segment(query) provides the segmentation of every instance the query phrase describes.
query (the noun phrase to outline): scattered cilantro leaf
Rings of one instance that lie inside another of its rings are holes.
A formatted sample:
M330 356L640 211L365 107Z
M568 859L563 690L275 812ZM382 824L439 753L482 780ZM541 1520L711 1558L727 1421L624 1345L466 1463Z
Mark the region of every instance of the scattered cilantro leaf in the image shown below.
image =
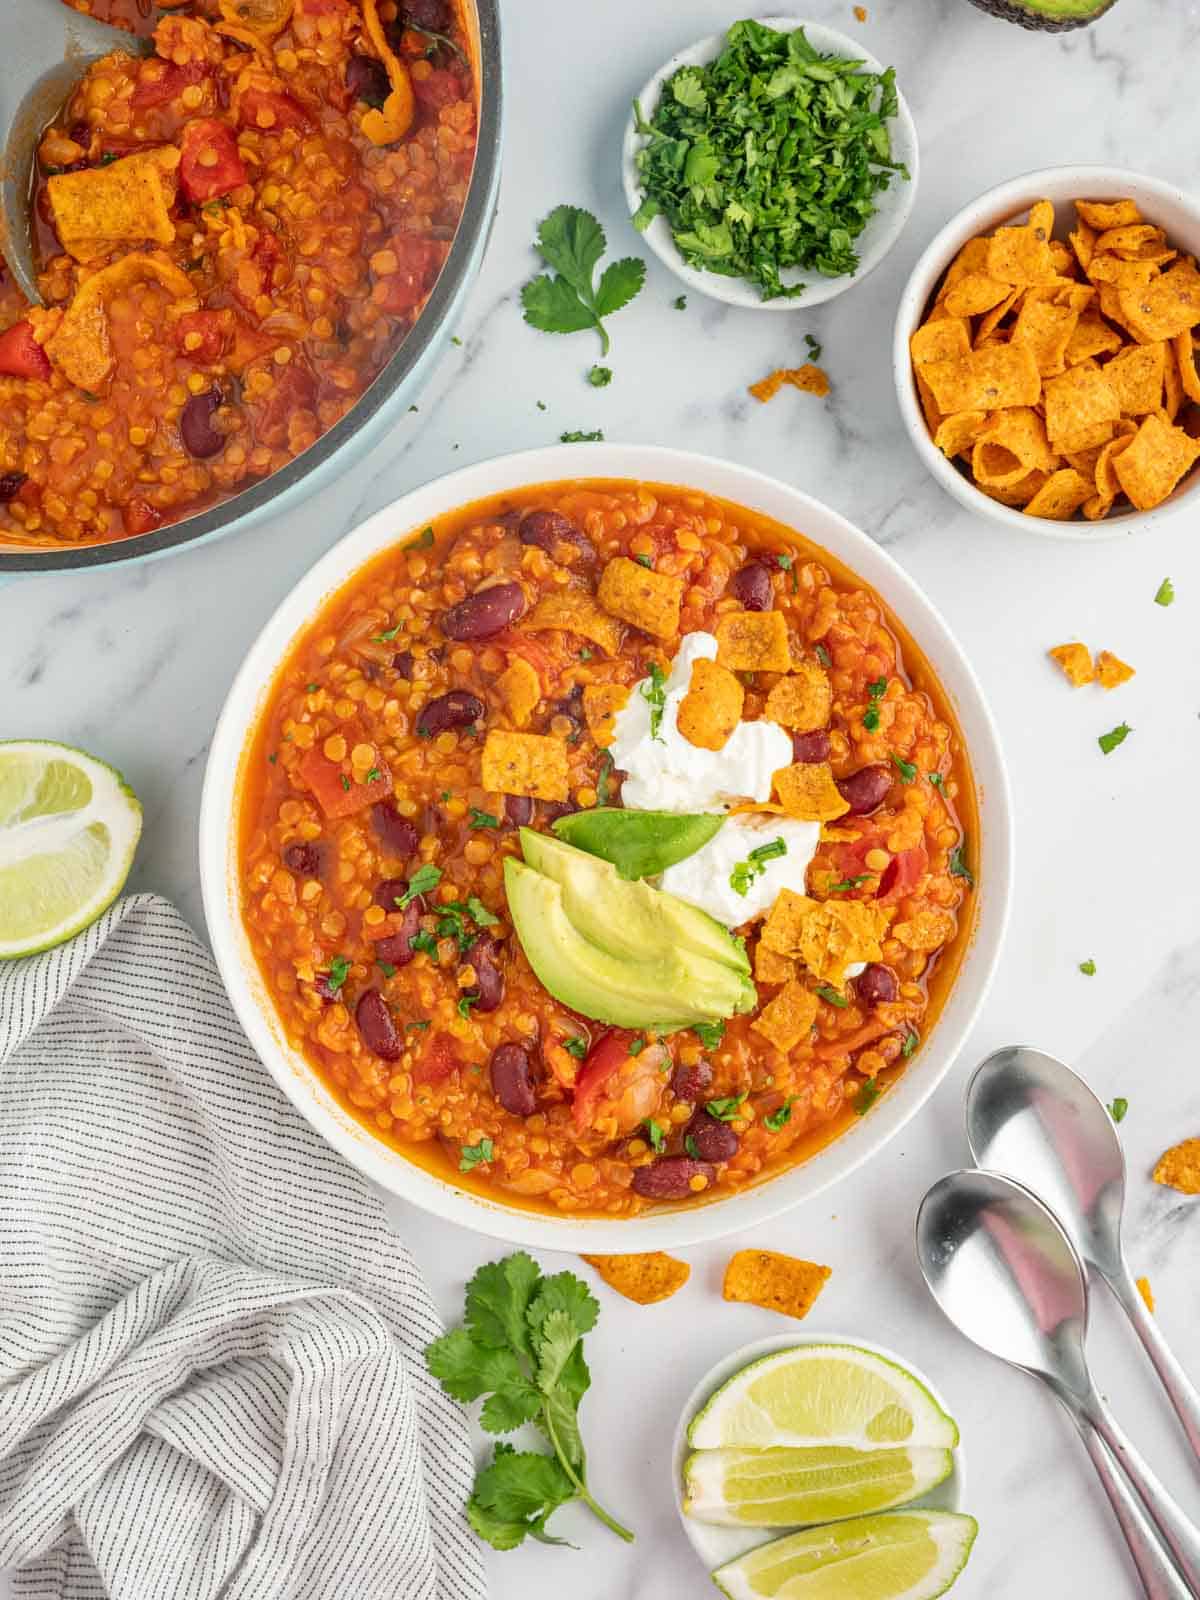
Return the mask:
M753 883L765 872L767 861L785 856L788 852L786 842L781 837L750 850L747 860L736 863L731 872L729 880L731 888L740 895L745 896Z
M651 1148L656 1154L660 1154L664 1150L666 1142L665 1132L661 1125L652 1119L648 1119L642 1124L646 1131L647 1140Z
M878 729L880 720L878 704L885 694L887 687L887 677L882 677L867 684L868 704L862 719L862 726L872 732Z
M851 892L872 879L875 874L865 873L830 884L827 890L828 894Z
M950 875L963 878L971 888L975 888L975 876L964 860L965 839L951 850L948 861L948 868Z
M935 772L931 772L926 774L929 783L944 795L944 786L945 780L942 774Z
M460 1147L459 1171L464 1173L469 1172L479 1165L491 1162L494 1156L493 1140L484 1137L476 1145Z
M494 815L481 810L474 806L469 807L470 817L467 828L473 830L482 829L496 829L500 827L499 819Z
M1167 577L1162 580L1155 594L1154 601L1159 606L1166 607L1172 604L1175 598L1175 590L1171 579Z
M1100 736L1097 741L1102 752L1107 755L1122 744L1132 730L1128 724L1123 722L1111 730Z
M662 743L661 726L665 708L665 675L657 662L650 662L649 677L641 682L639 692L650 708L649 718L651 739Z
M421 1031L430 1028L430 1021L424 1020L412 1020L404 1024L405 1030Z
M793 595L799 592L799 569L792 554L776 553L776 561L780 569L791 572L791 587Z
M456 347L462 347L463 342L461 338L456 335L451 335L450 343Z
M441 882L442 870L431 863L424 863L408 881L408 885L404 895L397 900L397 907L402 910L414 899L433 890Z
M917 769L915 765L903 760L892 752L891 759L902 781L906 785L913 783L917 775Z
M628 1047L628 1055L635 1057L640 1055L645 1048L647 1041L643 1038L639 1037L632 1040Z
M687 306L687 295L681 294L674 299L672 303L673 309L680 311L686 310Z
M853 1103L853 1107L856 1115L863 1116L879 1097L881 1090L876 1080L872 1078L864 1082Z
M643 553L635 556L634 558L637 563L650 570L653 570L653 560L650 555Z
M840 1009L848 1008L849 1000L837 990L829 986L819 986L815 991L817 995L828 1003Z
M1078 969L1081 974L1088 976L1094 976L1097 970L1094 959L1089 958L1078 963Z
M601 754L601 759L597 782L597 802L598 806L604 806L608 802L611 776L614 766L614 761L609 749L602 749Z
M459 996L456 1006L457 1012L463 1019L469 1019L473 1007L478 1003L480 996L478 992L473 993L468 991Z
M1118 1124L1122 1122L1128 1112L1129 1106L1128 1100L1123 1097L1118 1097L1106 1106L1114 1123Z
M827 649L823 644L818 643L815 647L815 652L819 662L824 668L828 669L831 665L831 658Z
M706 1110L709 1115L718 1120L725 1122L730 1122L741 1116L741 1109L747 1098L748 1091L742 1091L739 1095L711 1100L706 1103Z
M583 442L603 442L604 438L603 430L597 429L591 431L577 430L568 430L560 434L560 442L566 443Z
M804 336L806 347L811 361L816 362L820 360L822 353L822 346L811 333L806 333Z
M702 1159L701 1153L693 1135L689 1134L685 1136L684 1143L685 1152L693 1159L698 1160Z
M350 972L352 963L346 958L340 955L332 958L326 980L325 987L332 995L340 992Z
M588 374L588 381L591 386L598 388L606 387L611 383L613 374L609 367L598 365L593 365Z
M588 1046L586 1039L581 1036L575 1036L563 1041L563 1048L571 1055L577 1059L582 1059L587 1056Z
M413 539L402 546L403 550L408 551L428 548L433 545L435 538L434 530L432 525L428 525Z
M904 1059L909 1059L915 1052L920 1042L920 1034L914 1029L910 1028L903 1042L901 1054Z
M437 940L433 934L424 930L422 930L410 938L410 947L413 951L425 953L436 959L438 951Z
M372 636L373 642L392 642L404 628L405 624L402 620L392 628Z
M377 767L372 767L367 773L364 781L366 785L379 781L382 776L381 770Z
M763 1119L764 1125L772 1132L781 1130L791 1120L791 1110L796 1096L789 1096L778 1109Z
M380 960L376 964L386 979L390 979L395 976L397 969L396 965Z
M349 792L351 785L349 777L345 774L341 774L339 779L341 787L345 792Z
M701 1044L705 1049L714 1050L722 1043L726 1024L722 1021L711 1023L697 1023L692 1025L691 1031L695 1033Z
M605 269L597 286L593 275L607 244L604 232L596 218L582 208L560 204L540 224L534 245L552 273L537 276L523 287L521 297L526 322L544 332L567 333L593 328L600 334L602 355L608 355L610 340L602 319L627 305L641 289L645 278L645 263L636 256L615 261Z

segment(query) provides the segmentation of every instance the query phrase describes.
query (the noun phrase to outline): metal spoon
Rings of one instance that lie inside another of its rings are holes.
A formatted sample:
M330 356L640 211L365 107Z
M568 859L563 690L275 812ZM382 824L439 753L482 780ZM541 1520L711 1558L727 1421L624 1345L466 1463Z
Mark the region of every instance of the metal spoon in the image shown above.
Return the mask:
M1006 1174L1036 1193L1060 1221L1078 1254L1109 1285L1143 1343L1196 1456L1200 1460L1200 1397L1167 1345L1135 1284L1122 1248L1121 1225L1125 1188L1125 1164L1119 1138L1109 1112L1082 1080L1058 1059L1030 1047L1010 1047L995 1052L978 1067L967 1089L965 1111L968 1141L975 1161L982 1168Z
M149 53L151 42L83 15L58 0L21 0L20 17L4 27L3 62L0 71L0 148L4 153L0 183L0 245L18 285L29 301L40 304L33 257L30 206L33 161L41 133L63 105L88 65L117 49L129 54Z
M1032 1194L1007 1178L988 1172L960 1171L937 1182L926 1195L917 1218L917 1256L927 1284L948 1318L979 1347L1042 1380L1070 1414L1106 1491L1150 1600L1183 1600L1184 1596L1200 1597L1200 1534L1154 1477L1095 1390L1083 1351L1088 1309L1085 1269L1056 1219ZM1114 1468L1113 1457L1129 1481Z

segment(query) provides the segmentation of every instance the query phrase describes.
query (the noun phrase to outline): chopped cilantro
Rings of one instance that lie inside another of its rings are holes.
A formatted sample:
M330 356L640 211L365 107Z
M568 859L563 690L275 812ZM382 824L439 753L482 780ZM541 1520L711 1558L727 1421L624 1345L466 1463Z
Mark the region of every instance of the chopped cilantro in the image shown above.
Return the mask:
M1099 737L1097 741L1102 752L1107 755L1122 744L1132 730L1130 726L1123 722Z
M748 1091L742 1091L739 1095L711 1100L706 1103L706 1110L709 1115L718 1120L725 1122L729 1122L741 1116L741 1109L747 1099Z
M569 1054L578 1059L582 1059L587 1055L588 1047L587 1040L581 1036L574 1036L563 1041L563 1047Z
M745 896L753 882L766 871L766 863L771 860L785 856L788 852L786 842L780 837L751 850L746 860L736 864L731 872L729 882L734 891L740 895Z
M494 1152L493 1140L485 1137L481 1139L477 1145L460 1147L460 1155L459 1170L464 1173L469 1172L481 1163L488 1163L493 1160Z
M1078 964L1078 969L1081 974L1088 976L1092 976L1096 974L1097 968L1094 959L1088 958Z
M494 815L481 810L474 806L469 807L470 819L467 827L472 830L487 829L498 829L500 825L499 819Z
M790 1095L777 1110L763 1118L764 1126L772 1132L781 1130L791 1119L791 1109L796 1097Z
M277 764L278 758L278 752L271 752L268 756L268 762L273 765Z
M705 1049L714 1050L722 1043L726 1024L722 1021L712 1023L698 1023L693 1025L691 1029L696 1035Z
M396 965L383 961L377 961L377 965L385 978L390 979L395 976L397 969Z
M1129 1103L1125 1097L1118 1097L1106 1106L1113 1121L1118 1124L1123 1121L1128 1111Z
M588 381L593 387L600 388L610 385L613 375L611 369L605 366L593 365L588 374Z
M827 891L829 894L850 892L858 888L863 884L872 880L874 874L866 873L829 884Z
M591 431L577 430L564 431L560 436L560 442L566 443L581 442L601 442L605 439L602 429L596 429Z
M878 729L880 720L878 704L885 694L887 687L887 677L882 677L867 684L868 704L863 716L862 723L867 730L872 732Z
M780 569L791 572L791 589L793 594L798 593L799 587L799 569L792 554L776 553L776 561Z
M340 784L343 791L348 792L352 786L349 778L346 774L340 774Z
M917 769L915 765L903 760L892 752L891 759L896 768L903 783L907 785L913 783L917 775Z
M336 956L332 958L326 980L326 987L329 992L335 994L341 990L351 970L351 962L343 956Z
M397 906L402 910L417 897L432 891L441 882L442 870L431 863L424 863L408 881L408 885L404 895L397 900Z
M434 935L427 931L423 930L409 939L411 950L425 953L434 958L437 956L437 941Z
M320 687L319 683L314 681L308 683L306 686L306 692L311 693L317 692Z
M381 770L377 767L373 767L366 773L365 783L369 785L380 780L382 776Z
M1175 591L1171 579L1168 577L1163 579L1154 596L1154 602L1158 605L1164 607L1171 605L1175 598Z
M829 986L819 986L815 991L817 995L828 1003L840 1009L848 1008L849 1002L845 996L835 989Z
M681 311L685 310L687 306L687 295L681 294L674 299L672 303L674 309Z
M539 275L522 287L521 298L526 322L543 332L568 333L593 328L600 334L602 355L607 355L611 344L603 320L628 304L644 286L645 264L640 258L628 257L608 264L596 285L593 274L607 246L603 228L592 214L581 208L560 204L540 224L534 246L553 273Z
M819 662L824 668L828 669L831 665L831 658L827 649L823 644L818 643L815 647L815 652Z
M428 1029L431 1023L427 1020L413 1020L405 1023L405 1030L419 1031Z
M901 1054L904 1059L909 1059L915 1052L920 1042L920 1034L914 1029L910 1028L903 1042Z
M404 628L405 624L403 620L391 628L372 636L373 642L392 642Z
M583 662L591 661L594 652L588 647L582 647L578 653L578 659Z
M635 1057L641 1054L646 1045L646 1039L639 1037L631 1041L628 1047L628 1054Z
M926 774L929 783L944 795L944 786L945 780L942 774L935 772L931 772Z
M859 1091L853 1103L855 1114L861 1116L875 1103L881 1092L880 1087L875 1079L871 1078L865 1081Z
M817 52L801 28L783 32L750 19L731 25L719 56L704 65L682 67L668 80L649 122L634 103L636 126L644 141L635 159L645 199L634 220L643 227L660 211L668 220L677 249L689 265L757 283L764 300L800 295L804 285L782 283L781 270L795 267L830 278L853 273L859 264L853 244L876 212L876 197L907 170L892 157L888 125L898 112L893 70L867 72L862 62Z
M664 1150L666 1141L664 1130L660 1124L651 1119L647 1119L643 1124L646 1131L647 1139L653 1151L658 1154Z
M432 525L428 525L413 539L401 547L407 551L429 548L433 545L435 538L434 530Z
M639 692L650 708L649 718L651 739L662 743L661 726L665 708L665 675L657 662L651 662L649 669L649 677L641 682Z
M609 789L611 774L614 769L614 762L611 753L608 749L602 749L601 754L601 759L597 783L597 804L602 807L607 803L609 796Z
M975 879L973 873L964 860L965 838L951 850L948 861L948 868L950 875L963 878L971 888L975 888Z
M537 408L544 413L547 409L546 404L539 400L535 402Z
M462 339L456 335L452 335L450 340L451 344L457 347L461 347L463 343Z
M803 336L810 359L814 362L818 362L822 354L822 346L815 338L812 334L807 333Z
M459 1015L465 1019L469 1018L473 1007L478 1003L480 997L478 993L464 992L458 999L456 1008Z
M702 1156L694 1136L688 1134L684 1140L684 1147L686 1152L692 1159L701 1160Z
M651 556L643 553L635 556L634 558L637 563L650 570L653 570L653 560Z

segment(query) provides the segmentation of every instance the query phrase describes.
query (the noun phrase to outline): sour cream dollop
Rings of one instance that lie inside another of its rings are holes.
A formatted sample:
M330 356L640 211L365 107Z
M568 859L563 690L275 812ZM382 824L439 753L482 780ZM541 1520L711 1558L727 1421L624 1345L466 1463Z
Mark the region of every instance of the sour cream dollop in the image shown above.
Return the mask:
M735 927L765 915L785 887L800 895L806 894L806 871L819 842L820 824L766 814L747 814L728 817L712 840L690 856L666 869L659 881L662 889L700 908L727 926ZM756 862L750 852L781 840L787 853ZM744 884L744 894L734 887L735 881ZM749 871L736 870L748 863Z

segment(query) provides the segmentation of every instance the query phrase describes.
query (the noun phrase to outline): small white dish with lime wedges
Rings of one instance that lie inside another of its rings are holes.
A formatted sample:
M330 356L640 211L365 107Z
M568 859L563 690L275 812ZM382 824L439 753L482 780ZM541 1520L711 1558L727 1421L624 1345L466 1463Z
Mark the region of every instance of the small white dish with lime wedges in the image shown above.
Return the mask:
M930 1380L894 1353L865 1340L833 1334L781 1334L741 1348L713 1367L698 1383L682 1410L671 1453L675 1498L684 1531L719 1589L736 1600L771 1594L778 1600L856 1600L859 1579L874 1600L928 1600L947 1591L965 1566L976 1531L974 1520L962 1513L966 1478L957 1426Z

